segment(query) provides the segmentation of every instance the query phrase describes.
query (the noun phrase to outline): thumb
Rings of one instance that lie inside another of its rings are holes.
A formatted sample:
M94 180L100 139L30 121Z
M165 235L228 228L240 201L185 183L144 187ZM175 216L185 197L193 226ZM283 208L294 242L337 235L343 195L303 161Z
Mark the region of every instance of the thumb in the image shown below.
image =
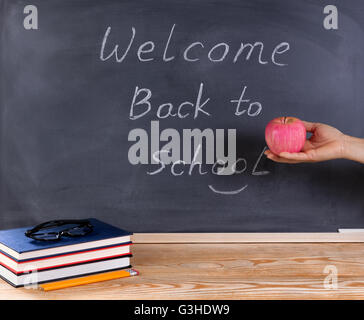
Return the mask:
M301 120L301 121L305 127L307 131L313 133L317 127L317 123L314 123Z

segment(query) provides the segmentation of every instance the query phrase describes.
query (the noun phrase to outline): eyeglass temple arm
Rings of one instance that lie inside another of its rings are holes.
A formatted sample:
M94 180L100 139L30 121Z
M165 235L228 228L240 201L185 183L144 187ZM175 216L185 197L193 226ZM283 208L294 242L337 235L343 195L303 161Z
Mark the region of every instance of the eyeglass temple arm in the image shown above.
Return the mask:
M60 220L48 221L38 225L31 229L26 231L26 234L30 234L36 232L40 230L44 227L47 226L48 228L52 227L59 226L66 224L85 224L91 225L89 221L85 219L80 219L78 220L74 219L70 219L68 220Z

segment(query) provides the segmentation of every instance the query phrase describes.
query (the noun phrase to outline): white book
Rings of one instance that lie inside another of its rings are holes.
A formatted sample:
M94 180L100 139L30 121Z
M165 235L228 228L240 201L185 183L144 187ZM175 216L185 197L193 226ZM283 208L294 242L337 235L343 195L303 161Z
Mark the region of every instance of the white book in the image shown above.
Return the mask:
M41 283L60 280L64 279L92 274L114 270L125 268L130 266L130 257L125 257L123 258L119 258L90 263L55 269L48 270L26 274L18 276L4 267L0 266L0 277L7 281L12 285L16 287L23 286L33 286Z

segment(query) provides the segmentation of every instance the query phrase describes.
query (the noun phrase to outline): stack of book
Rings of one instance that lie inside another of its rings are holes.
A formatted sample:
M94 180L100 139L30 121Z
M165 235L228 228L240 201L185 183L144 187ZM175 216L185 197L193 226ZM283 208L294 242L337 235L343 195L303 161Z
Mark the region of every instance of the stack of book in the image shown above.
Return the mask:
M93 231L85 236L77 237L63 237L57 241L39 241L26 237L25 232L30 228L22 228L0 231L0 277L15 287L38 284L95 274L130 268L131 246L131 233L102 222L96 219L88 219L93 226Z

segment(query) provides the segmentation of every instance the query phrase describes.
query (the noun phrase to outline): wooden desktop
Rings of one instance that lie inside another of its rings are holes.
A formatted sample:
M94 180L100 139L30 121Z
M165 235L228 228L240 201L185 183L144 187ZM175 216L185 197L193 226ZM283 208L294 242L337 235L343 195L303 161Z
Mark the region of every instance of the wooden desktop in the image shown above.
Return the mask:
M134 255L132 259L133 266L141 272L139 276L103 282L49 292L43 292L39 290L22 288L15 289L5 282L0 280L0 299L364 299L364 254L363 233L356 233L345 239L349 242L329 242L328 234L311 234L302 234L292 240L292 235L255 234L255 242L251 242L254 235L228 234L135 234L132 251ZM332 281L325 285L325 278L337 269L337 289ZM339 240L332 238L331 241L343 241Z

